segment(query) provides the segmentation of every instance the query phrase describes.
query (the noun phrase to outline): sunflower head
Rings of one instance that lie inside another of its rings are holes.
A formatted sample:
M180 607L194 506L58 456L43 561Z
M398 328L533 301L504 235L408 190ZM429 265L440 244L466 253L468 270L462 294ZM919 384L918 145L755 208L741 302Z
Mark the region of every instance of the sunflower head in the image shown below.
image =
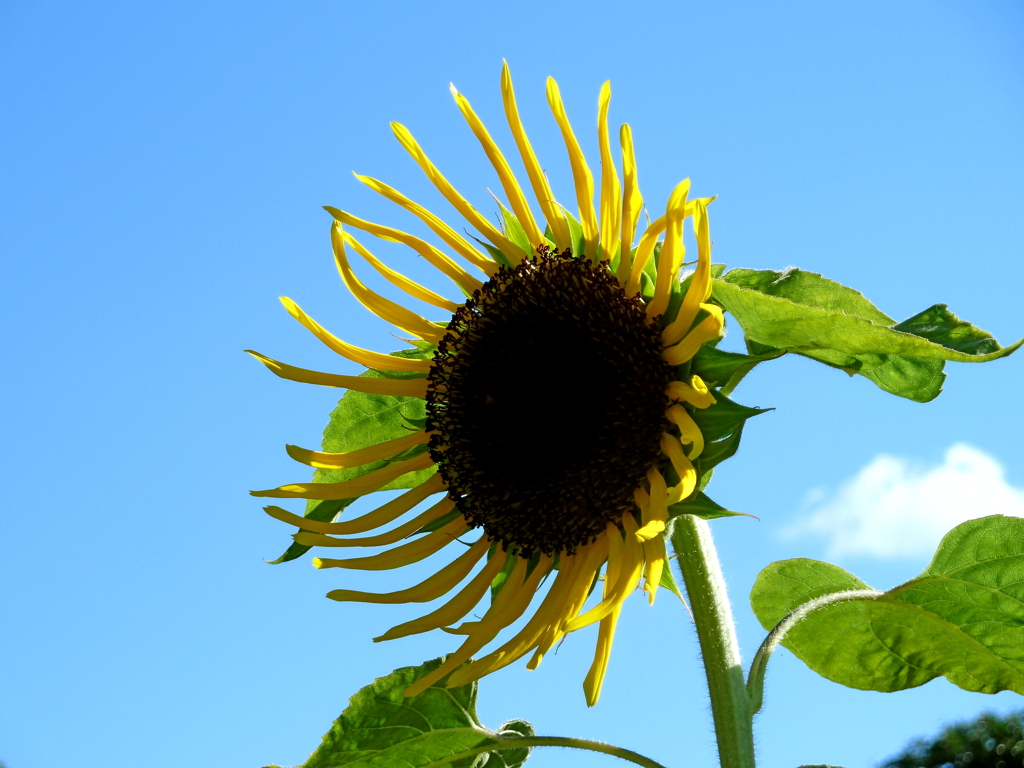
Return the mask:
M455 544L459 555L423 582L402 591L383 594L336 590L328 595L336 600L393 603L446 600L431 613L388 630L378 641L438 629L466 637L458 651L406 692L413 696L451 672L450 685L463 685L529 654L532 669L561 638L592 624L599 624L595 659L584 685L589 705L597 702L623 600L642 583L652 603L666 567L665 531L672 506L696 494L698 475L693 463L705 445L693 415L716 401L688 364L703 344L721 336L722 311L711 302L711 250L706 199L690 199L687 179L670 194L665 210L636 237L642 207L629 125L620 129L621 167L613 159L608 122L610 86L605 84L598 99L599 190L574 133L553 80L547 82L547 100L565 144L574 184L576 216L557 201L521 123L507 65L500 79L505 112L540 220L507 160L465 98L452 88L457 105L498 176L505 198L497 228L452 187L404 126L391 125L399 141L455 210L480 235L470 237L376 178L356 177L419 219L441 244L331 208L334 258L345 285L364 307L416 338L412 355L388 355L354 347L327 331L288 298L283 300L289 312L334 352L375 372L369 377L314 372L255 355L275 373L290 380L349 389L401 402L425 400L425 419L358 450L336 453L288 447L294 459L324 470L350 470L347 480L290 484L253 495L326 501L357 498L417 477L406 492L358 518L326 521L300 517L273 505L267 513L300 528L294 540L307 548L384 547L383 552L352 558L315 558L316 567L373 570L400 568ZM461 302L435 293L386 266L350 232L354 230L409 247L450 279ZM434 321L371 290L359 280L348 257L353 252L399 289L434 308ZM692 224L698 246L694 273L681 284L686 221ZM524 626L503 645L465 664L537 602ZM480 620L460 623L490 591L492 601ZM588 608L588 599L603 573L602 593Z

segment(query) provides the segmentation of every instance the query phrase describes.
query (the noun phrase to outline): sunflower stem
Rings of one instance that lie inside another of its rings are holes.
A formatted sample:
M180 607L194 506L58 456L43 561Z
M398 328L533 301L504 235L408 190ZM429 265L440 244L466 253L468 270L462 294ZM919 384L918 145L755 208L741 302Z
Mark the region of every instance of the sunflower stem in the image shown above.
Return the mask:
M675 519L672 542L689 598L700 646L707 679L721 768L755 768L752 727L752 714L743 672L736 635L725 583L707 522L692 515L681 515Z

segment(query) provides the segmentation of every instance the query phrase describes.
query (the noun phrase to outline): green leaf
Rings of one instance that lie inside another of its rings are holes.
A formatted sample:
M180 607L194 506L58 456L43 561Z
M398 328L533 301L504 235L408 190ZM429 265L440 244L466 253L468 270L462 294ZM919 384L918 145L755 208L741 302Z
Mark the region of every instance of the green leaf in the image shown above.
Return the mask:
M715 502L702 492L698 492L692 499L674 504L669 506L668 510L670 518L683 514L689 514L707 520L731 516L751 516L744 513L728 510Z
M477 683L450 689L444 688L447 676L417 696L406 698L403 693L406 687L440 666L444 659L440 657L419 667L400 668L357 692L302 768L425 768L458 754L490 745L506 745L509 740L534 736L532 725L522 720L509 721L496 732L480 725L476 712ZM447 764L457 768L487 765L496 768L520 768L529 755L529 748L514 748L485 753L486 759L475 753Z
M987 693L1009 690L1024 694L1024 520L996 515L965 522L945 536L928 568L920 576L872 599L856 599L815 610L789 630L782 643L815 671L833 681L862 690L893 691L915 687L941 675L965 690ZM751 605L766 630L777 625L788 613L814 599L839 592L869 588L863 582L835 565L804 559L775 562L759 574L751 595Z
M417 398L369 394L347 390L332 413L323 437L322 451L339 453L352 451L409 434L411 425L425 420L425 401ZM334 520L355 498L328 501L310 500L307 504L304 516L312 520L327 522ZM313 474L313 482L338 482L350 479L387 465L387 459L358 467L340 470L316 469ZM436 470L428 469L405 474L385 486L382 490L411 488L425 481ZM296 559L310 550L310 546L292 543L282 555L271 562L276 564ZM391 353L396 356L414 359L429 359L432 355L431 351L418 349ZM375 371L366 371L361 375L373 378L382 378L381 374Z
M769 349L793 352L868 378L886 391L921 402L933 399L941 389L944 361L984 362L1011 354L1024 340L1003 349L989 334L957 318L941 304L898 324L871 304L861 293L812 273L792 269L781 272L736 269L714 281L714 299L733 315L742 327L751 349L765 355Z

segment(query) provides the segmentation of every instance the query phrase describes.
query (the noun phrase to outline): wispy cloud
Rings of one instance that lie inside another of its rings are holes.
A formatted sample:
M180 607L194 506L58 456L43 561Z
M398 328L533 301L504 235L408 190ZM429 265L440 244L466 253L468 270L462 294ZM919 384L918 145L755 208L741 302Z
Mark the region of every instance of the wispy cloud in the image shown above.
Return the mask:
M1003 467L995 458L970 445L958 443L947 449L942 464L930 466L885 454L876 457L833 494L815 490L807 497L811 512L783 532L787 538L813 536L825 538L829 558L857 555L889 559L928 556L934 551L942 536L958 524L967 520L992 514L1024 517L1024 491L1007 484Z

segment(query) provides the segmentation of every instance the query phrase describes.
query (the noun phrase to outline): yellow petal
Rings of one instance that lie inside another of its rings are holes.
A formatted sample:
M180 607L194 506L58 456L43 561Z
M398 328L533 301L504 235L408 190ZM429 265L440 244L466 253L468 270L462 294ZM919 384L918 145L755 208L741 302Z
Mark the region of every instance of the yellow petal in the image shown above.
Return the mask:
M680 428L680 440L684 445L688 444L693 445L687 457L694 460L702 453L704 446L704 438L699 428L685 408L675 403L666 410L666 417Z
M384 183L370 177L354 174L356 178L383 196L399 205L419 218L450 247L465 259L479 268L489 276L497 272L498 266L493 260L479 251L447 224L435 215Z
M420 561L435 553L455 540L471 527L461 516L441 528L412 541L376 555L360 558L340 559L314 558L313 565L318 568L338 568L376 571L394 569Z
M568 152L573 176L583 234L589 256L593 258L597 251L599 235L597 219L593 199L593 177L567 117L557 84L551 77L547 79L547 98L552 112L558 125Z
M622 151L623 173L623 193L621 217L621 254L617 272L617 277L622 285L627 285L631 274L632 263L630 259L631 249L643 203L643 199L638 186L635 157L630 125L624 124L620 130L620 143Z
M442 194L470 224L489 240L515 265L521 261L524 255L523 251L506 237L481 214L454 188L429 159L407 128L396 122L392 122L391 127L396 137Z
M329 592L326 597L341 602L359 602L381 604L397 604L432 601L446 594L465 578L487 550L490 542L486 537L482 537L455 560L419 584L406 589L388 593L371 593L340 589Z
M453 314L457 311L460 305L453 302L428 289L416 282L386 266L353 237L348 232L344 232L345 241L380 274L391 283L411 296Z
M619 606L636 586L642 570L643 561L642 554L642 546L637 540L635 535L638 529L631 513L623 515L622 522L627 534L624 540L617 530L607 532L610 541L609 554L609 570L612 570L613 557L617 551L621 553L621 563L613 583L609 579L606 583L605 597L602 601L587 612L567 622L564 628L566 633L575 631L603 619Z
M374 643L422 633L451 624L463 617L474 608L489 588L494 578L504 565L506 557L505 552L499 547L480 571L465 587L446 603L434 611L422 617L396 626L387 631L384 635L374 638Z
M430 322L413 312L377 294L363 285L354 274L348 261L345 248L345 234L341 224L336 220L332 226L331 236L334 254L338 270L343 280L356 299L380 318L425 340L438 343L447 331L444 327Z
M337 220L343 224L365 231L381 239L406 245L414 250L429 263L451 279L466 293L471 294L484 285L438 249L417 237L393 228L366 221L333 207L327 206L324 208Z
M719 338L724 324L724 318L721 308L711 304L706 304L702 307L708 312L708 316L695 327L676 345L666 348L662 354L662 358L671 365L676 366L691 359L705 342Z
M707 309L710 305L705 304L711 295L712 289L711 266L711 246L706 205L703 201L697 200L693 217L698 249L698 263L677 317L663 332L663 343L667 346L675 343L687 333L701 309Z
M535 646L543 631L550 626L560 623L564 617L566 595L574 577L573 568L576 561L576 555L567 555L562 558L560 568L550 589L535 613L519 633L509 641L493 652L456 671L449 680L448 687L454 687L467 684L508 665L521 657Z
M644 589L648 594L649 604L653 606L656 593L660 583L661 577L668 560L664 536L657 536L644 542L645 570L645 582Z
M425 453L418 456L391 464L376 470L371 471L352 479L334 483L299 483L287 485L274 489L259 491L250 491L251 495L259 497L288 498L300 498L320 500L332 500L359 497L378 490L388 483L409 472L421 470L434 466L434 462L429 453Z
M618 248L621 235L622 202L620 198L620 184L611 152L608 124L608 112L610 104L611 92L610 82L604 82L599 95L598 135L601 160L600 236L601 252L599 259L611 261Z
M686 402L697 408L706 408L712 406L716 401L707 386L699 376L693 374L690 384L679 381L672 381L667 389L667 393L671 399Z
M297 515L275 506L268 506L263 509L268 515L283 522L308 530L323 533L344 534L352 534L365 532L389 523L401 516L428 497L444 490L443 479L437 474L433 474L428 480L372 511L353 520L341 522L321 522Z
M444 516L454 508L454 501L449 498L445 498L409 521L385 533L367 537L355 538L336 538L320 533L300 531L292 536L299 545L327 547L368 547L387 546L417 533L420 529Z
M535 155L519 116L514 94L510 73L506 62L503 66L502 77L502 92L506 117L523 161L535 195L553 235L556 247L560 251L571 246L571 240L567 224L563 214L557 205L546 176Z
M352 361L370 368L404 372L429 373L432 362L428 360L419 360L407 359L362 349L349 344L331 334L310 317L293 301L287 297L280 297L281 302L290 314L334 352Z
M507 591L512 592L506 602L495 601L475 630L457 651L447 657L443 664L405 689L404 696L409 697L418 695L446 675L459 667L498 634L503 629L518 619L525 611L532 599L540 581L549 569L536 567L524 583L519 584L509 579L499 596Z
M666 210L667 223L665 240L658 258L657 276L653 298L647 306L647 317L652 318L662 315L668 307L671 294L672 285L676 282L679 269L685 257L685 247L683 241L683 224L690 183L690 179L685 179L674 190L669 199Z
M628 296L634 296L641 291L641 276L648 260L651 256L658 239L666 229L668 221L667 217L663 216L650 223L641 237L636 253L633 259L632 268L626 291Z
M366 393L399 397L414 397L425 399L428 380L424 378L406 379L396 379L374 378L363 376L352 376L324 373L296 367L278 361L251 350L244 350L262 363L275 375L288 380L325 386L344 388Z
M535 249L546 242L538 228L523 192L506 160L466 98L455 89L454 85L449 86L458 107L497 173L513 212L526 233L528 239Z
M616 625L621 611L621 607L615 607L608 616L601 620L594 660L585 679L583 686L588 706L593 706L598 702L611 653Z
M417 445L428 443L431 435L424 431L417 431L407 435L354 451L343 453L332 453L309 450L287 444L286 449L290 457L299 462L313 467L325 469L347 469L389 458Z
M696 486L697 474L690 460L686 457L681 444L678 439L673 436L663 433L661 437L661 449L668 457L680 478L680 483L675 487L680 499L688 497Z

